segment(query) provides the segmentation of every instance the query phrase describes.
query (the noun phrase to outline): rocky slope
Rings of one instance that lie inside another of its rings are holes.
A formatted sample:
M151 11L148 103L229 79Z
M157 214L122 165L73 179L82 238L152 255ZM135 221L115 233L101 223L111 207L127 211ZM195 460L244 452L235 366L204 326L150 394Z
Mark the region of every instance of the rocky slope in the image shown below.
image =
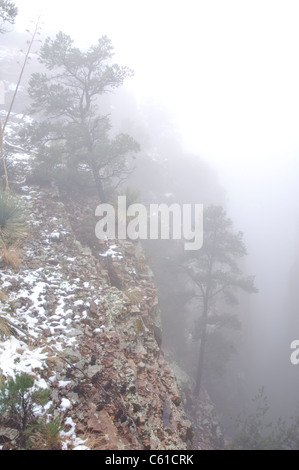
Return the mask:
M190 381L177 371L176 375L166 360L161 345L162 337L159 304L153 277L148 267L140 245L125 241L113 241L99 243L97 255L78 241L74 222L76 214L55 189L28 185L25 180L31 166L31 157L17 153L12 159L15 170L15 190L19 193L30 234L22 242L22 269L16 271L2 267L0 271L2 298L1 314L15 327L15 335L0 337L0 372L2 381L24 371L35 377L35 386L51 389L51 400L47 407L49 416L58 417L62 424L61 440L63 449L198 449L221 448L224 442L214 408L205 391L197 401L191 400ZM6 448L15 448L15 430L0 425L0 445Z

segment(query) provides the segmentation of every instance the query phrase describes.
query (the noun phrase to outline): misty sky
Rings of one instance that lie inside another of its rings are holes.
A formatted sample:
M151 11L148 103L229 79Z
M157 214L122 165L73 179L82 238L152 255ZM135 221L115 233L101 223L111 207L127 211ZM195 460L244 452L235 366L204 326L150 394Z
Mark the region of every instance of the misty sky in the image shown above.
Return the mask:
M187 146L214 160L223 167L233 164L235 168L246 165L247 170L258 163L263 172L271 160L272 172L280 166L282 154L290 160L299 147L299 63L298 59L299 31L298 25L299 13L299 1L189 0L185 2L178 0L86 0L82 2L67 0L16 0L20 12L16 27L21 31L41 12L46 25L56 32L60 29L69 34L80 44L88 45L96 41L99 36L106 34L112 39L118 59L135 70L135 78L127 82L127 86L133 88L138 96L148 96L167 105L174 112Z

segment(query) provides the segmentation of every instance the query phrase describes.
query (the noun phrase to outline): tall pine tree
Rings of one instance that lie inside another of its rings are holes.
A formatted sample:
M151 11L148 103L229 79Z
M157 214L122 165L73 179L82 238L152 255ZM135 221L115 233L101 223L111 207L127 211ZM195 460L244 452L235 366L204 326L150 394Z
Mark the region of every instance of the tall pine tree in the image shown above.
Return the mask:
M111 42L106 36L101 37L97 44L84 51L75 47L71 38L60 31L54 40L48 38L41 49L39 60L46 69L46 73L33 73L29 85L29 94L32 100L31 112L37 115L37 122L31 126L30 135L30 142L37 147L39 157L44 161L49 161L52 168L64 166L70 169L74 169L83 164L86 169L91 172L101 202L105 202L107 198L107 188L111 185L115 187L132 172L132 165L129 161L139 149L139 145L133 138L126 134L120 134L111 138L111 127L108 115L101 115L99 111L99 97L121 86L126 78L132 76L132 71L127 67L111 64L113 53Z
M192 281L195 287L196 297L200 297L200 347L196 378L195 394L198 395L201 387L204 369L208 324L223 325L233 322L233 316L219 313L217 305L225 303L233 305L238 303L237 293L239 290L251 293L257 292L252 275L248 277L243 276L238 262L246 255L246 248L243 241L243 236L242 232L234 233L232 223L221 206L209 206L204 213L203 247L199 251L188 252L187 258L183 264L184 271Z

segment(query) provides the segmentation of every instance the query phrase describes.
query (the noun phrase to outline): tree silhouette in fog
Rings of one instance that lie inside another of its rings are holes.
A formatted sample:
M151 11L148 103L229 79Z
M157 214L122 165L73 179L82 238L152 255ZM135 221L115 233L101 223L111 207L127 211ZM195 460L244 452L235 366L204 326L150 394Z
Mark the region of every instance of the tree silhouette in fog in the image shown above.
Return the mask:
M18 10L15 4L9 0L0 0L0 33L5 33L6 30L5 23L14 24L16 16L17 16Z
M139 151L139 146L133 138L126 134L110 135L111 127L108 115L102 115L99 111L99 97L121 86L126 78L132 76L132 71L127 67L111 64L113 49L111 42L106 36L101 37L97 44L84 51L75 47L70 37L60 31L54 40L48 37L40 51L39 61L46 69L48 73L34 73L29 83L29 94L32 101L31 114L38 114L38 121L31 126L29 134L31 144L36 146L39 157L44 161L50 162L51 166L73 170L83 165L92 175L101 202L107 201L107 189L110 184L116 186L133 171L128 159Z
M195 389L194 393L198 395L201 387L204 368L208 325L213 325L221 327L234 322L233 315L219 313L216 306L224 302L232 306L238 304L237 291L241 290L250 293L257 292L253 276L243 277L238 261L246 255L246 250L241 232L235 233L233 229L232 222L227 216L223 208L219 206L209 206L204 213L204 222L203 247L197 251L187 252L184 257L183 269L195 286L195 296L200 299L200 346Z

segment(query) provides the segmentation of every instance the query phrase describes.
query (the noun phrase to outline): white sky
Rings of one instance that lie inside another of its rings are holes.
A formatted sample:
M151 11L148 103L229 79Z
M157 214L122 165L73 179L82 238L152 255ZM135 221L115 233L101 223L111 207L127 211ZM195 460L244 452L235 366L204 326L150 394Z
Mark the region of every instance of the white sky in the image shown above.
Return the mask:
M299 2L286 0L126 0L86 0L80 3L69 0L15 0L19 8L17 29L24 29L41 12L46 25L56 32L60 29L73 37L80 44L90 45L105 33L110 37L115 48L117 60L134 69L136 77L127 82L128 87L133 88L137 94L154 96L156 100L168 105L176 117L187 145L222 166L255 168L257 164L264 169L269 165L280 168L281 159L284 154L293 155L299 148Z

